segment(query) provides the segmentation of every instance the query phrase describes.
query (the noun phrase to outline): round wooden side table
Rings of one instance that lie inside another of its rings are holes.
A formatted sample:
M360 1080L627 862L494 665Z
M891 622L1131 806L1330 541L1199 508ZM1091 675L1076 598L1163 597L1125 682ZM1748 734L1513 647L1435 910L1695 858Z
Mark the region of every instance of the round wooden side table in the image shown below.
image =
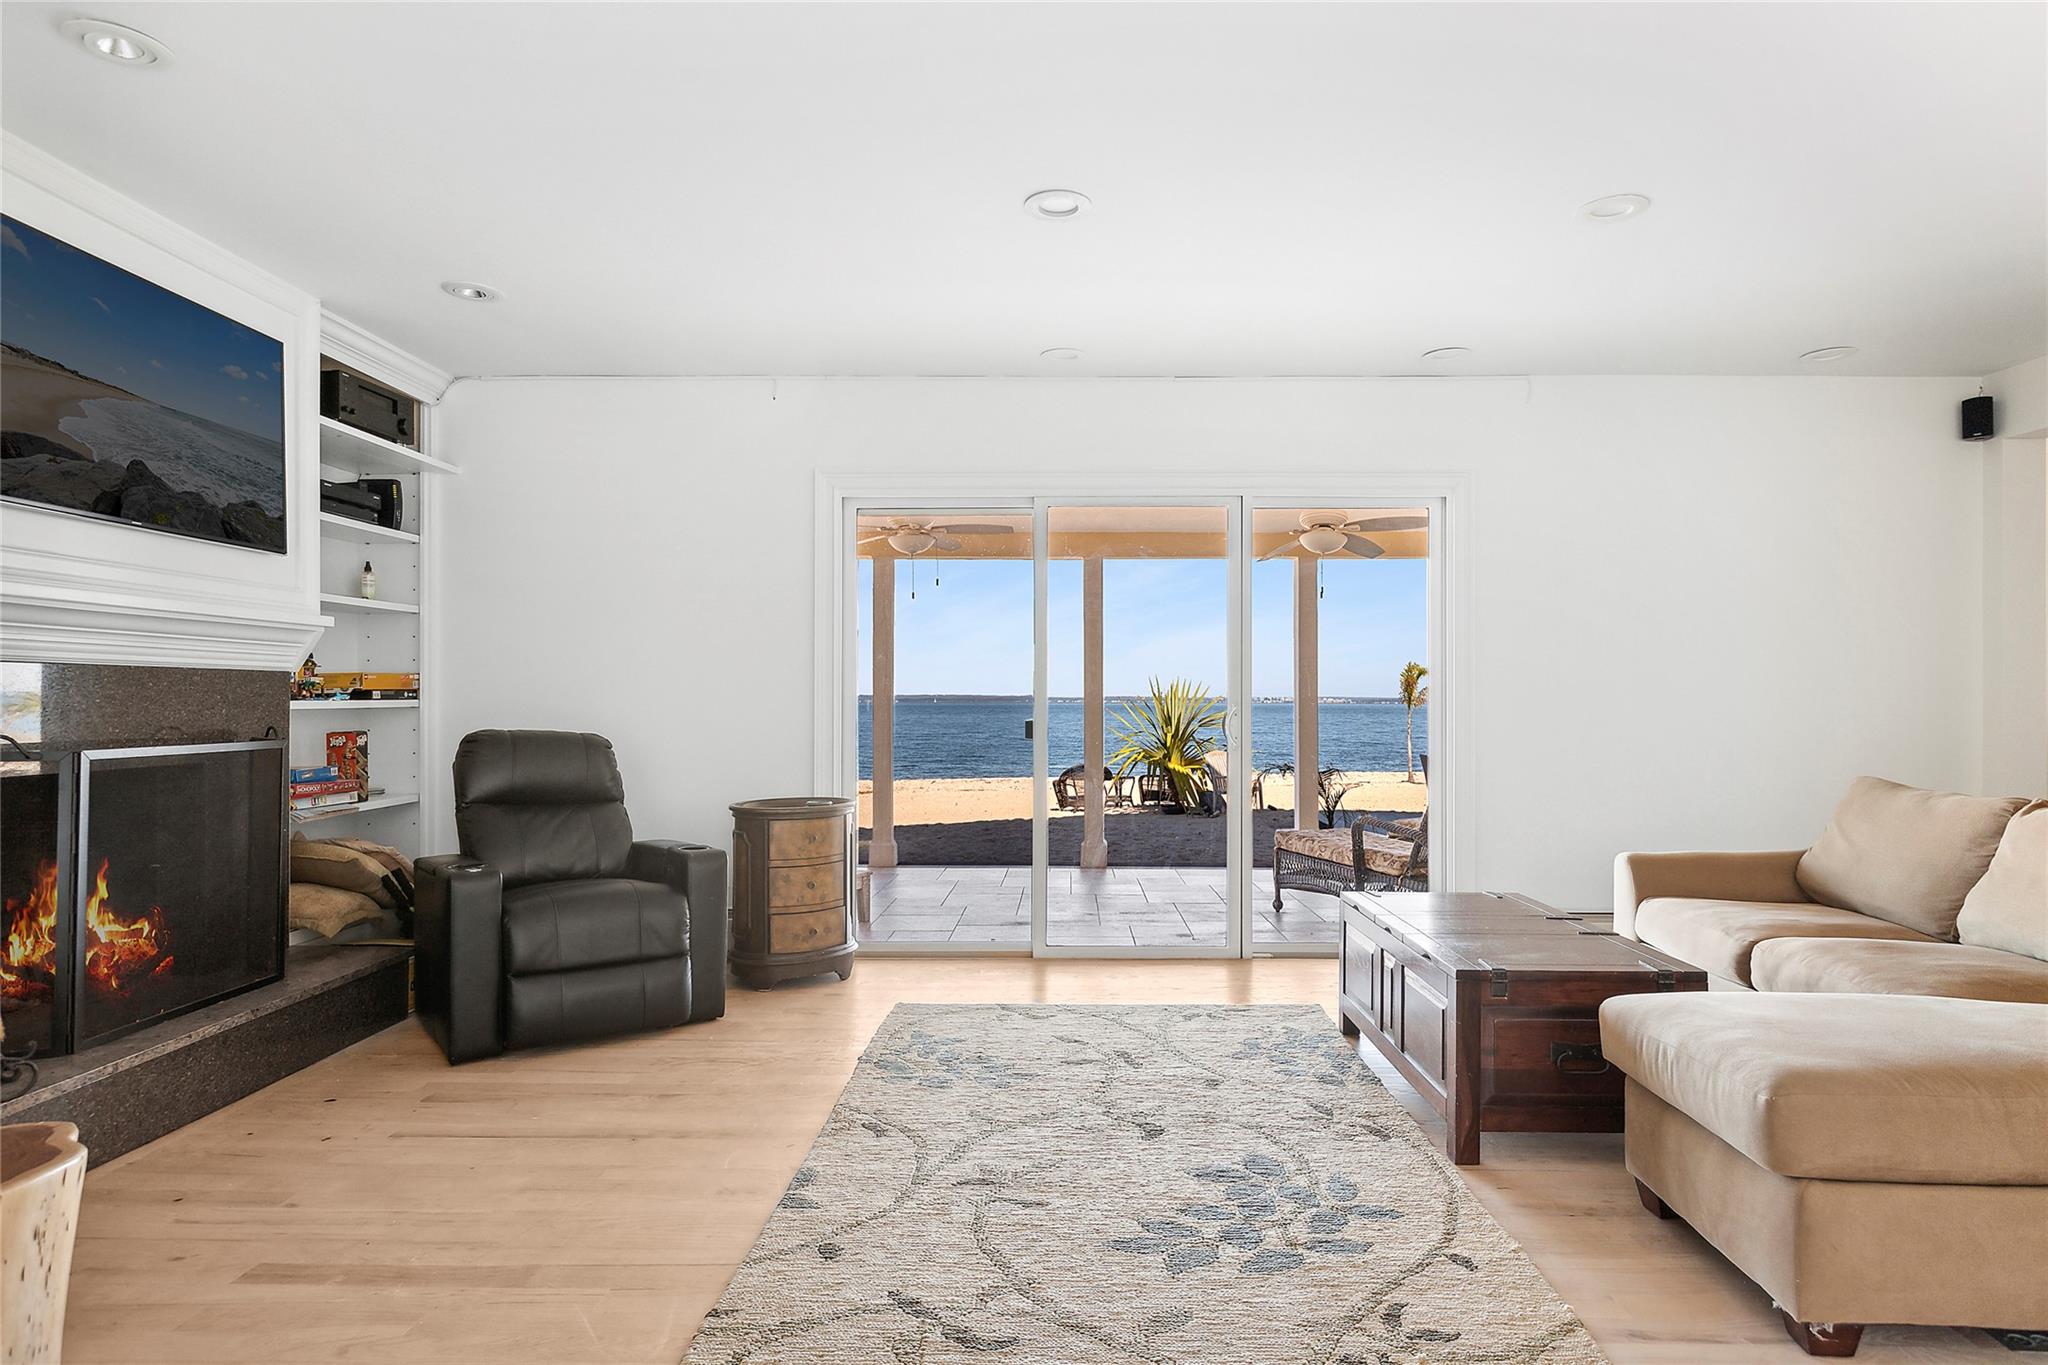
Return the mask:
M734 975L744 984L761 990L788 979L832 973L844 980L851 975L855 945L851 924L856 856L856 801L837 797L795 797L743 801L729 807L734 815L732 936L729 959Z

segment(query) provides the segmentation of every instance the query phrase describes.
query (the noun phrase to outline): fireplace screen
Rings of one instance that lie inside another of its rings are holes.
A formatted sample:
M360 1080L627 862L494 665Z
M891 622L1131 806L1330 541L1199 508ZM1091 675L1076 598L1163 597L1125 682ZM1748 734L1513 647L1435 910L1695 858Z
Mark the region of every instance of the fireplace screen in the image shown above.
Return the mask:
M59 1050L70 1018L70 977L59 969L60 888L70 884L72 768L69 758L59 762L15 761L0 763L0 898L4 898L4 940L0 940L0 1001L8 1051L19 1053L26 1048L45 1055Z
M33 791L25 782L9 781L5 849L9 1045L36 1036L41 1019L30 1007L46 999L52 1016L45 1032L50 1050L75 1049L280 976L284 941L283 747L273 742L86 751L76 756L75 838L47 858L16 833L13 797Z

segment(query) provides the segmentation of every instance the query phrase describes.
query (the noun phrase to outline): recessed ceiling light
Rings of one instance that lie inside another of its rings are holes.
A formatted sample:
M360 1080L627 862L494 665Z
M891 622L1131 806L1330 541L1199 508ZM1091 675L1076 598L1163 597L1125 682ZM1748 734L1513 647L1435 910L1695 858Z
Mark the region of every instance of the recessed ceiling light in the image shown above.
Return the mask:
M1595 222L1612 222L1639 216L1649 210L1652 202L1647 196L1633 193L1621 193L1597 198L1581 206L1580 211L1583 217Z
M1842 359L1855 354L1858 348L1851 346L1827 346L1803 353L1797 358L1808 361L1832 361Z
M171 55L170 50L157 40L132 28L98 19L72 19L59 24L60 32L76 40L90 53L117 64L134 67L146 66L167 61Z
M1089 197L1079 192L1065 189L1050 189L1037 192L1027 197L1023 204L1027 211L1039 217L1051 220L1066 220L1077 216L1091 204Z
M481 302L494 301L501 297L500 292L488 286L472 282L448 281L441 284L441 289L452 296L467 301Z
M1069 361L1079 359L1082 352L1074 348L1057 347L1047 349L1040 352L1040 358L1052 360Z
M1431 360L1447 360L1465 357L1471 353L1470 348L1462 346L1444 346L1423 352L1423 358Z

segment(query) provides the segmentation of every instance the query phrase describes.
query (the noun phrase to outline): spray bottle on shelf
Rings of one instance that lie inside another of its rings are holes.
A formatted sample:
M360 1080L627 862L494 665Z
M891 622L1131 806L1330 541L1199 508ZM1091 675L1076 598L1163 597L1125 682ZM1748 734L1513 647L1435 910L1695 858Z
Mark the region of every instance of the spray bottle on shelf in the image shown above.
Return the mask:
M367 559L360 574L359 591L359 596L364 599L375 599L378 594L378 581L372 565Z

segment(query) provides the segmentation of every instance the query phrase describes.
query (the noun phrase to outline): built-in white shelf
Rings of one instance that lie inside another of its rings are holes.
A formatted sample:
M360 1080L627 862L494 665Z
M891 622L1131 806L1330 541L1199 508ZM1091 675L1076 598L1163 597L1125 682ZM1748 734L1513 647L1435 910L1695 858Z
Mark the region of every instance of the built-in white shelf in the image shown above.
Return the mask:
M393 474L424 473L461 473L459 467L422 452L355 429L324 415L318 418L322 464L353 471Z
M293 820L302 823L362 812L419 805L418 793L387 793L360 801L291 812Z
M348 700L301 699L290 702L290 710L307 712L382 709L418 709L420 705L419 699Z
M370 782L389 790L367 800L291 813L293 826L371 836L415 857L425 850L427 806L423 799L434 757L429 661L432 632L438 621L432 577L437 565L434 507L460 467L431 453L438 448L434 406L451 377L330 314L322 314L321 363L323 370L339 365L386 389L418 399L417 450L320 415L315 422L321 479L395 478L406 509L402 531L322 510L317 521L320 580L317 603L326 628L309 648L326 672L405 672L421 675L420 696L385 700L311 699L290 702L291 751L294 764L317 766L326 760L325 733L358 730L370 732ZM357 571L367 560L380 571L385 597L366 599L355 595Z
M418 545L420 537L413 533L384 527L331 513L322 512L320 516L322 538L343 542L365 544L388 542Z
M417 615L420 609L417 605L384 601L380 599L368 599L337 594L321 594L320 599L323 608L342 612L388 613Z

